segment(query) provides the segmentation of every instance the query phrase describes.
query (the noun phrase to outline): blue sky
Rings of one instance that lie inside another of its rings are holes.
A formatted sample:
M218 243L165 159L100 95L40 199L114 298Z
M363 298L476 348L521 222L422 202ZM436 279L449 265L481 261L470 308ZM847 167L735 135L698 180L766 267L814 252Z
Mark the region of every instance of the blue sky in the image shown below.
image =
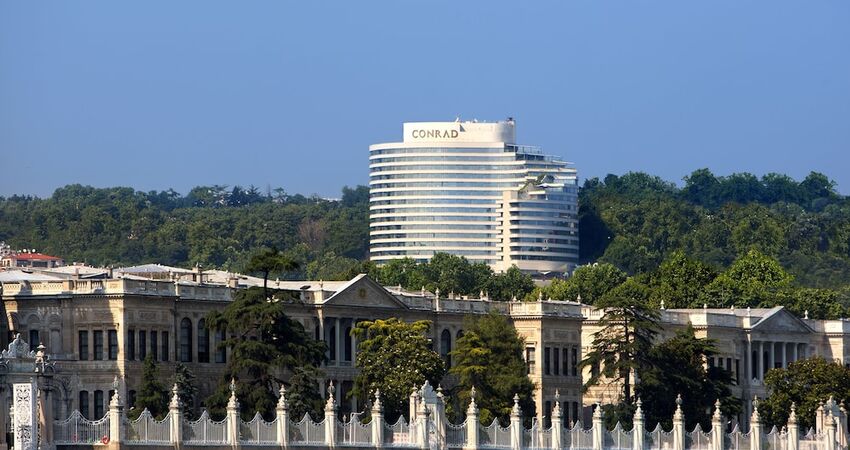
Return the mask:
M850 193L850 4L847 0L590 1L572 0L525 2L303 1L257 1L33 2L0 0L0 195L23 194L49 195L56 187L71 183L187 192L195 184L279 186L291 192L337 197L342 186L368 183L368 144L401 139L402 121L467 119L492 120L516 117L519 143L538 145L575 163L582 179L639 169L676 182L696 168L707 167L719 174L783 172L800 179L814 169L837 180L841 192Z

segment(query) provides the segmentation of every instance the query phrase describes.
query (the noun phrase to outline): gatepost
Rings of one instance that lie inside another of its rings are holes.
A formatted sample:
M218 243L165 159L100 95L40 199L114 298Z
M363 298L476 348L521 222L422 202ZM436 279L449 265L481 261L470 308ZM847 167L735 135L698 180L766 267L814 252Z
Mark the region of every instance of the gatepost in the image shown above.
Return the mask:
M111 448L118 449L122 447L124 443L124 423L122 419L123 418L124 406L122 402L117 387L109 405L109 427L110 431L109 442Z
M14 410L13 424L14 444L14 448L20 450L36 450L38 443L37 439L38 431L36 393L37 388L34 380L31 378L29 383L17 383L13 384L13 396L12 398Z
M325 431L326 443L329 448L335 448L337 441L336 433L337 429L336 424L337 423L336 410L337 406L334 395L334 386L332 380L328 387L329 396L325 406Z
M522 444L522 412L519 403L519 397L516 393L513 398L514 403L510 417L510 426L511 448L513 450L521 450Z
M382 405L380 398L380 390L377 388L374 395L375 399L371 410L372 420L372 438L374 446L379 449L383 447L384 435L384 421Z
M760 416L758 410L759 401L757 396L755 396L752 402L753 408L753 412L750 421L751 449L757 450L762 449L762 432L760 420Z
M179 390L177 384L175 383L172 389L172 397L169 406L169 413L171 424L171 439L173 446L177 449L181 448L182 444L183 436L182 403L179 397Z
M822 448L825 450L832 450L836 448L836 421L831 409L825 417L825 433L826 445Z
M712 428L711 446L712 450L723 450L724 431L723 426L723 422L721 410L721 404L718 398L714 405L715 409L712 418L711 424Z
M473 385L470 392L470 403L467 410L466 426L467 430L467 441L464 450L477 450L479 443L479 417L478 415L479 411L475 402L475 389Z
M633 421L633 430L632 434L633 438L633 450L644 450L644 440L645 436L644 432L645 424L644 425L645 418L644 413L642 410L642 402L638 396L636 403L636 408Z
M792 402L791 408L787 423L787 450L799 450L799 428L797 423L796 412L796 403Z
M279 398L276 409L277 422L278 442L279 446L285 449L288 447L289 430L288 403L286 397L286 392L285 388L282 384L279 391Z
M682 404L682 398L680 393L676 399L676 409L673 418L673 426L674 450L685 450L685 434L684 417L681 406Z
M239 402L236 396L236 386L235 379L232 379L230 385L230 397L226 408L227 420L227 436L231 447L235 449L239 447L239 439L240 423L241 419L239 410L240 406Z
M601 404L597 403L592 416L592 440L593 450L603 450L604 442L604 428L602 408Z
M562 416L560 404L560 397L559 390L556 389L555 394L555 399L551 419L551 434L552 438L551 443L552 450L558 450L562 448L562 443L563 437L562 433L563 427L562 420Z

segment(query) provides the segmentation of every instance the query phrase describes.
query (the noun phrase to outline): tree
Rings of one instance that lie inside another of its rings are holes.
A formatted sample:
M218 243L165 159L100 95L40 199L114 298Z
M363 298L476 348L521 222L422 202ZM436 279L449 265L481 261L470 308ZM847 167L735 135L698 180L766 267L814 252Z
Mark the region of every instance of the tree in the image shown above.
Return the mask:
M625 273L609 263L595 263L590 265L580 266L573 272L572 276L564 280L553 280L552 284L543 293L550 298L556 300L576 301L580 299L582 303L594 305L606 294L624 282L627 277Z
M765 384L771 394L759 407L762 419L770 425L782 426L786 423L792 403L796 404L797 418L800 429L806 430L814 426L815 412L820 403L833 396L837 402L844 403L850 400L850 370L839 362L826 360L819 356L791 362L786 369L770 369L765 378Z
M230 336L221 345L231 350L231 355L218 388L207 400L208 408L215 413L222 413L230 394L229 386L232 379L237 380L237 394L240 400L243 414L249 417L258 411L268 417L272 415L277 402L277 393L280 385L288 385L291 390L302 392L299 401L290 397L290 404L295 408L309 409L321 398L315 387L315 381L307 377L294 377L306 370L315 370L324 359L326 348L324 343L311 338L300 323L289 318L283 311L288 298L267 299L258 287L237 291L233 301L222 311L214 311L208 315L207 322L212 330L226 329ZM291 386L295 381L310 382L308 386L301 385Z
M389 423L393 423L405 411L409 396L414 388L420 387L427 381L436 387L445 373L445 363L437 352L433 351L428 336L431 324L428 320L406 323L396 318L384 320L366 321L359 322L352 331L359 341L359 351L356 358L356 363L359 370L352 393L360 399L370 398L376 390L380 390L385 415Z
M704 431L709 429L712 409L717 400L721 400L721 411L727 417L735 417L740 411L740 401L731 394L730 386L733 382L732 375L728 370L717 366L706 366L705 362L717 353L713 340L696 338L693 327L689 324L687 328L679 331L671 338L652 347L649 353L649 364L639 368L638 373L640 382L636 387L636 393L642 400L648 424L663 422L668 427L672 425L670 421L676 407L675 400L679 394L683 399L682 407L686 421L687 429L692 429L698 422Z
M151 354L147 354L143 364L141 384L137 392L135 404L130 414L134 418L141 414L145 408L156 418L162 418L168 411L169 395L169 391L159 378L158 369L156 363Z
M701 307L700 298L706 287L710 283L716 278L717 274L710 266L687 257L683 251L674 251L661 265L657 271L650 276L652 291L650 295L650 303L654 306L660 306L662 301L669 308L690 308Z
M527 368L524 358L525 343L516 330L506 317L495 312L475 318L468 317L465 323L463 336L459 338L455 349L450 353L454 362L449 372L458 377L458 383L452 392L458 405L465 405L469 403L471 390L473 386L479 394L476 398L482 424L488 424L495 418L499 418L504 425L512 409L514 395L519 395L521 406L525 415L529 417L535 416L535 405L532 399L534 385L527 376ZM458 413L462 414L463 408L458 408Z
M267 287L269 275L273 273L289 271L294 270L298 268L298 263L282 254L278 249L273 247L273 248L260 251L252 255L245 269L248 273L261 273L263 280L263 295L268 299L268 287Z
M506 272L493 275L489 283L488 293L490 298L496 300L508 301L515 297L521 299L534 290L534 283L530 275L524 273L513 264Z
M187 411L195 412L195 399L198 393L197 382L197 378L191 370L187 366L182 363L178 362L175 367L174 383L177 387L178 391L178 395L182 403Z
M605 311L598 322L602 329L593 334L592 349L578 365L583 368L591 367L591 375L585 384L585 389L600 383L604 379L621 383L623 387L623 401L627 404L632 404L631 379L632 372L646 367L651 363L648 358L648 353L659 330L659 312L647 306L648 292L647 287L631 278L604 296L595 306Z
M764 301L769 301L778 292L790 286L793 277L784 270L777 260L764 255L756 250L751 250L737 260L706 287L703 298L710 305L722 307L736 306L743 307L753 307Z

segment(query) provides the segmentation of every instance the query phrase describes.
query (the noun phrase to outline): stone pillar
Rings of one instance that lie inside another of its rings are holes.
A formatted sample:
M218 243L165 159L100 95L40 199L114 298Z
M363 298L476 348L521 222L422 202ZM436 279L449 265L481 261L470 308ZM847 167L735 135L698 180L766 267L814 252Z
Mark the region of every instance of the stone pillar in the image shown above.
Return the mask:
M413 442L412 437L418 435L416 430L418 423L418 405L420 401L420 397L418 391L415 385L409 397L409 413L408 417L409 419L408 423L409 427L409 434L411 437L411 442Z
M825 417L825 444L822 448L825 450L832 450L836 448L836 424L835 417L830 409L830 411Z
M673 416L673 436L674 444L673 446L674 450L685 450L685 431L684 416L681 408L682 402L682 398L679 394L676 399L676 409Z
M747 364L746 369L746 384L749 386L754 378L753 370L752 351L752 343L751 338L749 335L747 338L747 353L745 359Z
M36 398L37 386L32 378L29 383L17 383L13 384L12 403L14 410L14 414L12 426L14 437L14 448L17 450L36 450L38 443L37 439L38 433L37 403Z
M337 432L337 419L336 412L337 406L334 395L334 386L332 380L328 387L328 399L326 403L324 411L325 413L325 437L326 443L329 448L335 448L337 441L336 430ZM338 318L337 320L337 326L338 324Z
M183 438L182 428L183 424L182 417L182 402L181 402L178 394L179 390L175 382L172 391L172 397L169 406L169 413L171 425L171 440L175 449L181 448Z
M787 350L788 344L784 342L782 344L781 342L782 348L781 354L782 358L782 366L783 368L787 368L789 362L788 361L788 352Z
M335 358L337 366L341 366L342 356L341 348L342 348L344 344L344 340L340 339L341 337L341 322L339 318L335 318L335 338L336 342L335 351Z
M765 372L765 366L764 368L765 363L764 352L764 345L763 341L759 341L758 344L759 349L758 352L758 371L757 378L761 381L763 381L763 376Z
M420 449L425 450L430 450L429 431L430 412L427 408L424 399L418 402L417 419L417 428L416 426L418 444Z
M44 450L55 449L55 445L53 435L53 425L54 419L52 399L50 397L50 391L44 377L39 377L39 399L43 423L39 424L41 436L41 441L40 450ZM110 425L110 441L112 438L112 429ZM40 346L40 351L43 351L43 346Z
M374 395L375 399L371 410L372 422L371 420L372 428L372 440L375 448L382 448L384 439L384 421L382 405L380 399L380 391L376 390Z
M797 423L796 412L796 404L792 402L791 409L788 420L787 425L787 450L799 450L799 428Z
M799 358L798 357L798 349L799 345L798 343L794 343L792 346L792 358L795 363Z
M227 430L227 437L231 447L235 449L239 447L239 432L241 419L239 409L241 408L235 393L236 389L235 380L232 379L230 385L230 397L226 408Z
M768 353L769 359L769 363L766 367L765 370L770 370L774 368L775 367L776 359L776 343L771 341L768 345L769 345L769 349Z
M467 439L465 447L464 445L464 450L477 450L479 445L479 419L478 415L479 411L475 402L475 388L472 386L470 393L471 398L470 403L467 409L466 428L467 426Z
M762 431L758 409L759 402L758 398L754 396L752 403L753 407L753 410L750 421L751 449L759 450L762 449Z
M125 438L125 425L122 419L123 419L124 406L117 389L116 389L109 404L109 417L110 439L110 444L114 448L120 448L124 442Z
M288 414L288 403L286 397L286 392L285 387L281 385L279 393L279 398L276 409L277 423L277 432L278 434L277 439L279 447L286 449L289 445L289 434L290 420Z
M510 417L510 426L511 448L513 450L521 450L522 444L522 439L523 427L521 419L522 412L519 403L519 397L516 393L513 398L514 403Z
M438 398L435 407L434 424L438 442L438 447L442 449L447 447L445 441L446 437L447 419L445 413L445 400L442 387L438 385L436 397Z
M633 430L632 434L633 438L633 450L644 450L645 426L645 418L644 413L642 410L642 402L638 396L636 403L636 408L633 420Z
M715 403L715 408L711 423L712 430L711 445L711 450L723 450L724 433L722 416L721 411L721 404L719 398Z
M551 429L551 445L553 450L560 450L562 447L562 443L563 439L562 434L563 426L559 391L556 389L553 409L551 415L552 428Z
M601 404L597 403L592 416L592 450L603 450L604 446L604 436L603 438L604 428L603 417Z

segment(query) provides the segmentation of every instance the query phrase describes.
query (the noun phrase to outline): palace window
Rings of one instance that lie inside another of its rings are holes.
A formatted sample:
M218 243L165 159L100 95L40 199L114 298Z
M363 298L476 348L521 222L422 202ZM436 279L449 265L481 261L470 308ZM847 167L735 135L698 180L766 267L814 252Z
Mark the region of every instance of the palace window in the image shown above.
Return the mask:
M578 374L577 368L578 362L578 352L577 348L573 347L571 350L571 375L573 376L577 376Z
M136 331L132 329L128 330L127 339L127 346L126 350L127 360L131 361L136 359L136 342L135 335Z
M531 374L535 373L535 365L536 361L535 348L533 347L526 347L526 356L527 374Z
M158 332L154 331L150 331L150 349L152 358L154 361L158 360L158 352L159 354L158 345Z
M104 415L104 396L102 390L95 390L94 393L94 414L93 419L97 420L101 419Z
M164 361L169 361L169 333L165 330L162 334L162 350L161 355L162 353L161 360Z
M226 339L226 329L221 329L216 331L216 342L215 363L226 363L226 347L222 344Z
M192 362L192 328L191 319L185 318L181 320L180 329L180 341L179 345L180 353L180 362Z
M79 330L78 333L78 354L79 360L89 360L89 334L87 330Z
M29 332L29 340L30 348L33 349L37 348L41 342L40 341L39 330L35 329L31 329Z
M549 347L545 347L544 352L544 371L545 375L550 375L551 373L551 348Z
M118 338L116 330L107 330L108 352L108 360L118 360Z
M553 363L554 375L557 375L556 376L560 374L560 349L558 348L553 348Z
M563 348L562 351L562 374L565 376L569 375L569 349L567 348Z
M346 327L344 335L344 347L343 351L344 355L344 361L351 362L353 358L352 345L353 347L353 338L351 335L352 327Z
M147 332L140 329L138 338L139 342L139 356L141 360L146 359L147 355Z
M80 412L85 418L90 419L89 396L88 391L79 391L79 403L78 408Z
M336 327L332 326L329 330L329 339L328 341L329 361L336 361L337 344Z
M451 334L448 329L444 329L441 334L440 341L440 353L444 360L447 368L451 368L451 358L450 354L451 350Z
M205 319L200 319L197 324L198 356L198 362L207 363L209 362L209 350L210 344L208 331L206 327Z
M103 360L103 348L104 344L103 337L103 330L94 330L93 333L93 360Z

